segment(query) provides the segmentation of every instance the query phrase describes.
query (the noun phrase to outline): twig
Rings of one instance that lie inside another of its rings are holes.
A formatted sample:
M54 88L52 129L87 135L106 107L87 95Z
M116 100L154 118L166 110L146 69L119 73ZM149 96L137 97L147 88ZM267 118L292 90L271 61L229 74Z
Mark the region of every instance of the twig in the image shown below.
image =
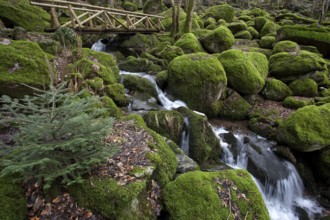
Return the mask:
M227 218L227 220L229 220L231 213L231 194L230 187L228 187L229 191L229 214Z

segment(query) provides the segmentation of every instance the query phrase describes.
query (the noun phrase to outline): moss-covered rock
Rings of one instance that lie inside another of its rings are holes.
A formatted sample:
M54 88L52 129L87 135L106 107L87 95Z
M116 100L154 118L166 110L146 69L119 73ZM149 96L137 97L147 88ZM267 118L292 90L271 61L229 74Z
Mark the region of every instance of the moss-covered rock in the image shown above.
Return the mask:
M289 86L294 96L312 97L316 96L318 91L318 87L317 83L313 80L308 78L301 78L303 79L298 79L290 83Z
M123 84L125 87L126 88L130 90L130 92L135 91L148 94L152 96L153 97L157 97L157 92L154 86L148 79L139 76L133 75L124 75L123 78Z
M223 106L221 109L220 113L220 117L223 118L231 120L243 120L247 118L249 110L250 110L251 106L245 99L241 97L238 93L234 92L234 93L227 97L224 101Z
M162 72L158 72L156 75L156 79L155 80L157 84L159 87L160 88L163 90L167 87L168 79L168 71L160 71Z
M184 54L184 52L181 47L177 46L165 46L164 49L157 54L158 56L159 57L167 61L167 63L169 63L175 58Z
M131 72L142 72L153 73L157 72L161 70L161 67L157 65L153 62L146 58L144 58L129 56L127 59L119 63L118 66L121 70L123 70Z
M329 29L321 27L310 27L299 25L285 25L279 29L279 32L277 36L277 41L288 40L304 45L310 45L315 46L324 57L326 57L330 56L330 34Z
M104 108L106 108L109 115L108 116L112 117L119 118L123 116L123 113L121 111L116 105L112 99L106 96L103 96L101 99L101 101L103 105Z
M235 38L238 39L246 39L251 40L253 38L250 32L246 30L239 32L234 35Z
M269 20L267 17L259 16L260 17L256 17L254 20L254 28L260 33L264 26Z
M242 31L247 30L247 26L245 22L241 20L240 20L233 22L227 25L228 29L230 29L233 34L235 34Z
M283 40L285 41L281 41L275 44L273 50L273 54L279 53L282 52L299 52L300 48L298 44L295 42L294 42L287 40Z
M261 38L259 44L261 48L270 49L274 48L273 47L273 45L275 41L275 37L273 36L265 36Z
M226 87L227 83L227 79L223 67L216 57L205 53L192 53L175 58L169 65L168 86L168 91L175 97L185 101L190 108L204 113L210 116L214 116L218 114L220 110L218 103L222 94Z
M165 17L163 20L162 18L162 22L164 26L166 31L170 31L173 23L172 20L172 9L170 8L166 10L159 14L159 15ZM179 21L184 21L186 18L186 14L184 10L180 7L180 14ZM176 9L177 11L177 6Z
M221 152L221 148L220 143L218 137L214 133L208 121L206 116L196 113L186 108L179 108L178 110L184 117L188 118L189 127L188 131L189 139L189 157L196 161L199 165L204 166L210 164L218 164Z
M104 87L104 91L108 97L109 96L119 107L123 107L128 105L129 101L128 97L125 94L125 88L123 84L118 83L114 83L114 84L107 85Z
M253 8L246 13L246 14L250 16L259 17L261 17L270 18L270 14L266 11L264 9L258 8Z
M283 100L283 106L288 108L295 109L301 108L305 106L312 105L314 105L315 104L314 99L310 98L301 97L289 96Z
M272 21L267 21L264 25L260 32L259 36L261 37L266 36L276 36L276 33L279 28L280 28L280 26Z
M163 0L147 0L143 7L143 12L147 14L158 14L163 11L167 9L167 8L164 3Z
M169 213L171 219L205 219L206 215L208 219L226 219L233 214L239 218L252 220L257 216L261 219L270 219L267 209L263 201L262 197L250 175L245 170L225 170L218 172L203 172L199 171L189 172L180 176L174 181L168 184L164 190L164 198L166 209ZM235 212L231 214L229 207L235 207Z
M230 47L234 44L235 40L234 36L228 28L224 26L220 26L202 38L201 37L201 42L203 46L208 52L213 53L220 53L226 50L230 49Z
M207 17L204 22L204 26L206 27L210 25L215 24L213 25L217 24L217 20L215 18L211 17Z
M138 5L134 4L136 3L128 2L124 2L123 6L122 4L123 9L127 11L131 11L133 12L138 10Z
M269 60L269 69L271 76L277 78L286 83L288 83L299 78L303 77L307 77L313 79L320 85L324 84L328 79L328 71L327 66L325 60L320 57L316 54L306 51L301 51L297 53L282 52L272 55Z
M204 52L204 50L202 46L195 35L192 33L188 33L181 36L181 38L173 45L178 46L183 50L185 54L192 53L200 52Z
M259 32L253 27L249 27L248 26L247 31L249 31L253 39L257 39L259 36Z
M267 58L268 60L271 56L272 54L273 56L272 50L268 49L261 48L257 48L253 47L255 48L251 48L250 47L249 52L256 52L264 54Z
M204 17L211 17L215 18L215 20L223 19L227 22L232 22L234 17L234 8L231 6L227 4L221 4L223 5L218 5L211 7L207 9L206 14Z
M183 132L184 124L184 120L182 115L178 112L176 111L164 110L162 111L149 111L144 117L145 122L148 127L160 134L170 139L176 143L176 144L180 144L181 133Z
M37 43L26 41L8 41L8 43L0 43L0 61L1 59L0 68L0 85L1 83L0 91L0 95L8 95L12 97L22 97L28 94L32 94L34 91L27 87L21 84L26 84L30 86L42 88L47 87L50 82L50 71L52 67L44 53Z
M256 94L260 92L264 85L268 70L266 72L265 70L268 65L268 61L265 55L258 53L250 52L252 53L245 53L239 50L232 49L224 52L219 55L218 58L224 67L228 80L228 84L232 86L236 90L244 94Z
M8 176L4 177L0 177L0 204L1 206L0 219L6 220L17 219L25 219L26 215L27 208L26 207L26 200L23 189L21 185L17 183L13 183L13 179Z
M325 104L321 106L315 106L313 105L304 107L299 109L288 117L283 123L280 127L280 132L277 138L279 142L286 144L292 149L301 152L308 152L318 150L330 145L330 129L328 129L330 126L330 104Z
M266 83L261 93L266 99L276 101L282 101L287 97L292 95L292 91L290 89L286 84L281 81L274 78L270 78L266 80Z
M45 39L37 42L41 49L45 52L53 55L57 55L62 49L62 48L61 44L57 41L50 39Z
M1 0L0 3L0 18L4 23L6 27L11 28L15 26L19 26L29 31L42 31L46 28L50 28L50 15L45 11L39 7L35 6L32 6L28 0L13 1Z
M123 41L121 40L122 36L118 37L117 36L119 43L118 48L124 52L124 54L127 54L137 56L155 47L159 44L159 40L156 35L152 34L149 35L145 34L141 34L139 33L131 36L129 36Z

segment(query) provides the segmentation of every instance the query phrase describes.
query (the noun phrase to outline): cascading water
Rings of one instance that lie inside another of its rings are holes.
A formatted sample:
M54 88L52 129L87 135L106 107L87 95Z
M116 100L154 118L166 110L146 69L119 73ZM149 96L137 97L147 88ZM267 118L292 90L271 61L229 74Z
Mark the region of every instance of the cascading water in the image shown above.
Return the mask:
M303 196L303 183L296 169L291 163L279 159L270 149L273 143L266 141L266 139L256 136L251 135L233 134L222 128L214 128L214 132L221 137L220 141L224 151L224 158L222 158L225 163L234 168L238 168L247 169L254 177L255 182L262 193L271 218L273 220L298 220L299 218L294 209L298 207L306 211L311 219L314 219L315 215L321 214L322 210L314 201L308 199Z
M102 40L101 39L97 41L97 42L92 45L91 49L95 51L99 51L100 52L105 51L106 47L106 45L102 43Z
M180 147L188 157L189 155L189 119L186 117L184 117L184 131L182 133L180 143Z

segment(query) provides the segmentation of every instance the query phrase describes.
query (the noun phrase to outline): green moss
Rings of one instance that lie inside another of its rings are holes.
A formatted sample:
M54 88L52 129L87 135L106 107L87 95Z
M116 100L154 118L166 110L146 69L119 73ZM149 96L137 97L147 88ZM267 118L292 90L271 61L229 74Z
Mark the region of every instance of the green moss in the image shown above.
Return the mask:
M127 11L131 11L133 12L138 10L138 6L134 3L130 2L124 2L123 6L122 4L123 9Z
M46 28L50 28L50 16L47 12L36 6L32 6L28 0L13 1L11 0L0 0L0 18L9 26L20 26L29 31L42 31Z
M117 118L119 118L123 116L123 113L121 111L116 105L112 99L106 96L105 96L101 98L101 100L103 104L103 105L107 110L109 114L109 116Z
M43 51L50 54L55 55L57 55L62 49L62 48L61 44L57 41L48 39L43 39L45 40L38 41L38 44Z
M262 32L260 31L262 30L264 26L269 20L267 17L259 16L261 17L256 17L254 20L254 27L258 32Z
M82 44L82 41L80 37L72 28L64 27L60 27L54 32L53 39L59 42L63 47L71 49L76 48L80 49Z
M246 22L252 20L252 17L248 15L241 15L239 18L239 20L245 21Z
M42 88L49 85L50 79L50 72L51 66L48 62L45 55L37 43L26 41L10 41L9 45L0 44L0 57L1 61L0 68L0 85L1 83L0 91L0 95L5 94L14 97L21 97L27 94L30 94L34 91L21 84L26 84L31 86L38 87Z
M144 5L143 8L143 12L147 14L158 14L163 11L167 9L167 8L162 0L147 0Z
M208 17L205 19L204 26L207 27L208 25L215 24L217 23L217 20L214 18L212 17Z
M108 85L104 87L105 92L118 106L123 107L128 105L129 101L125 94L125 88L122 84L118 83L113 83L115 84Z
M168 81L168 71L162 71L156 74L156 79L155 79L158 86L163 90L166 88Z
M275 37L273 36L265 36L263 37L262 37L259 43L259 44L261 48L272 49L273 47L273 45L275 41Z
M137 55L141 54L144 52L146 52L152 48L156 47L159 43L159 39L158 39L157 35L153 34L141 34L139 33L131 36L120 45L121 48L125 48L126 50L130 52L130 54Z
M219 5L211 7L207 9L206 14L204 17L211 17L215 18L215 20L223 19L227 22L232 22L234 17L234 8L231 6L227 4L221 4L223 5Z
M315 97L313 96L316 96L318 91L318 87L317 83L313 80L308 78L304 78L302 79L298 79L290 83L289 86L294 96Z
M220 53L226 50L227 50L234 44L235 40L234 36L228 28L224 26L220 26L202 38L201 37L201 42L203 46L208 52L213 53Z
M292 95L292 93L290 89L286 84L281 81L274 78L271 78L266 80L266 83L261 93L266 99L276 101L282 101L287 97Z
M158 53L158 56L163 59L165 59L168 63L170 62L176 57L180 56L184 54L184 51L178 46L166 46L163 50Z
M246 30L239 32L234 35L235 38L238 39L247 39L251 40L253 38L250 32Z
M123 78L123 84L125 87L126 88L132 91L136 91L149 94L150 95L154 97L157 97L157 92L155 88L149 80L145 78L133 75L124 75Z
M202 46L195 35L192 33L188 33L181 36L181 38L173 45L178 46L183 50L185 54L199 52L204 52L204 50Z
M247 26L245 22L241 20L240 20L233 22L227 25L228 29L230 29L233 34L235 34L242 31L247 30Z
M312 105L314 105L314 100L310 98L306 98L290 96L283 100L283 106L288 108L295 109L301 108L305 106Z
M278 40L290 40L303 45L311 45L317 47L317 48L324 57L326 57L330 55L330 38L329 29L322 27L310 27L299 25L286 25L282 27L279 29Z
M231 120L243 120L247 118L251 106L245 99L241 97L238 93L234 92L234 93L225 99L223 106L220 112L220 117Z
M272 50L268 49L260 48L252 47L254 48L251 48L250 47L249 52L256 52L264 54L267 58L268 60L271 56L272 54L273 56Z
M1 206L0 219L6 220L19 219L25 219L26 214L27 210L26 205L26 200L24 194L23 188L21 184L13 183L12 179L8 176L4 177L0 177L0 204Z
M92 79L88 79L85 81L89 87L90 86L94 91L98 91L100 90L104 87L103 82L103 80L101 78L97 77L96 77Z
M265 77L266 73L263 69L268 65L268 60L263 54L255 53L248 55L239 50L232 49L224 52L220 54L218 58L224 67L228 79L228 83L236 90L244 94L256 94L260 92L263 87L265 83ZM255 58L262 58L259 60Z
M251 16L258 17L262 16L266 18L270 18L270 16L268 12L263 9L259 8L253 8L247 12L247 15Z
M171 219L205 219L205 216L210 219L234 219L230 213L229 205L225 200L221 198L221 193L219 194L218 190L225 191L227 190L230 194L230 201L231 205L236 204L242 218L249 220L255 219L256 215L260 219L269 219L269 216L261 195L251 177L246 171L240 170L224 170L226 171L214 172L205 172L197 171L185 173L172 182L167 185L164 190L164 198L166 209L169 213ZM243 193L246 197L246 199L240 197Z
M281 27L272 21L267 21L261 30L259 35L260 37L269 36L276 36L276 34L277 30Z
M170 7L168 10L164 11L158 15L165 17L166 18L162 19L163 26L164 26L166 31L170 31L171 29L172 23L173 25L172 18L172 10ZM180 7L180 14L179 21L182 21L186 19L186 14L184 10ZM177 6L176 9L177 11Z
M278 136L278 140L283 143L288 145L291 149L302 152L308 152L322 149L330 144L330 104L325 104L321 106L315 106L313 105L304 107L299 109L288 117L283 123L280 127L280 133Z
M326 89L325 89L321 91L321 96L324 97L330 96L330 88Z
M216 102L217 104L227 84L227 79L221 63L213 56L205 53L192 53L175 58L169 65L168 86L168 91L177 98L183 100L192 109L203 112L209 116L214 116L218 114L220 109L214 108Z
M76 184L70 187L69 188L69 192L75 199L79 205L83 207L88 208L99 213L108 218L110 218L114 216L118 219L126 219L135 216L134 220L135 219L139 219L152 214L152 210L148 209L138 209L134 208L135 204L133 203L138 203L138 205L146 204L150 204L147 200L146 196L143 196L146 186L146 181L139 181L131 183L127 185L122 186L118 185L117 181L109 177L99 178L94 177L90 179L83 184Z
M178 144L180 143L181 133L183 132L184 124L183 117L179 112L175 111L164 110L162 111L149 111L144 117L145 122L149 128L166 137Z
M249 31L253 39L257 39L259 36L259 32L253 27L249 27L248 26L247 31Z
M299 52L300 48L299 45L295 42L293 42L288 40L284 40L286 41L281 41L275 44L274 49L273 47L273 52L274 54L282 52Z
M121 70L123 70L131 72L156 72L161 70L161 67L153 63L153 62L146 58L138 58L131 56L125 60L119 63L118 66Z

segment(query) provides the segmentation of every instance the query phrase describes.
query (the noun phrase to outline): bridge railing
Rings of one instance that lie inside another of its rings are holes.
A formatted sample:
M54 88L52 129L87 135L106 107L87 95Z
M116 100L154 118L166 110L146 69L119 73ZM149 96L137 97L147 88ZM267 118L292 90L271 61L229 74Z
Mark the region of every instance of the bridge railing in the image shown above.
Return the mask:
M60 0L30 0L30 4L42 7L50 8L51 20L51 29L55 30L60 27L70 27L81 31L94 32L157 32L165 30L161 20L165 17L155 15L145 14L137 12L131 12L118 9L110 8L75 2ZM60 24L56 10L57 9L63 9L68 11L70 17L70 21Z

